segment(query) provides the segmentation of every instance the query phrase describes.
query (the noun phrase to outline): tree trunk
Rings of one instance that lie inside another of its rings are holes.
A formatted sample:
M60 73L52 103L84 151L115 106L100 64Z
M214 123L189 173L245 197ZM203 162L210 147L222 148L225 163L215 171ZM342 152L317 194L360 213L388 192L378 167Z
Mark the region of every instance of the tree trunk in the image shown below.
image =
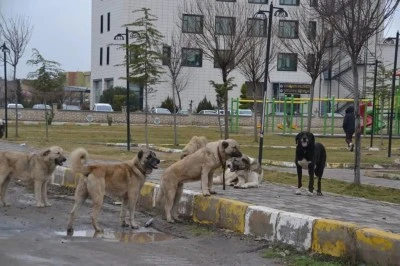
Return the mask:
M229 137L229 125L228 118L229 120L228 111L228 90L225 91L224 100L224 122L225 120L224 127L224 131L225 139L228 139ZM224 69L222 72L223 83L226 84L227 80L227 75L228 75Z
M310 91L310 101L308 107L307 127L307 131L310 132L311 132L312 113L313 108L314 94L314 89L316 81L316 79L312 79Z
M355 121L355 152L354 175L354 184L359 185L361 184L360 177L360 173L361 151L361 126L360 122L359 99L358 76L357 61L357 57L353 58L352 59L352 65L353 83L354 81L353 87L354 99Z
M174 146L176 146L178 145L177 138L177 133L176 118L177 112L176 112L175 95L175 89L176 81L177 80L173 79L172 83L172 93L173 109L173 113L174 119L173 117L174 123Z

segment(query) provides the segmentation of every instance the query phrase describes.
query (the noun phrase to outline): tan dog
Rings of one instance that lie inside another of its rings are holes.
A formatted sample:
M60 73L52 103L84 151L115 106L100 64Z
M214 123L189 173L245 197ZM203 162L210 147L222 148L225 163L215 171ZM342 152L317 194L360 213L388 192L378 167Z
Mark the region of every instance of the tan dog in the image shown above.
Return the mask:
M8 151L0 152L0 202L4 207L9 205L5 200L6 193L8 185L12 177L15 178L19 178L26 181L31 179L34 183L34 190L36 205L36 207L52 206L48 201L47 192L47 186L51 179L51 177L57 165L61 165L67 160L63 155L63 149L57 146L53 146L38 153L30 154L20 152Z
M167 168L162 174L161 179L160 190L157 199L158 206L164 200L165 205L164 206L167 221L172 223L176 220L179 221L177 214L177 207L183 191L183 183L201 180L201 188L204 196L208 196L215 193L212 188L212 183L214 170L226 163L226 160L232 157L239 157L243 154L240 152L238 143L232 139L210 142L204 147L176 162Z
M74 174L79 173L83 175L80 179L75 192L75 203L70 213L69 220L67 227L67 235L73 235L73 223L75 219L75 213L90 195L93 205L93 209L91 217L93 226L96 232L103 232L103 229L98 225L97 218L102 206L105 194L122 199L122 203L120 216L121 222L121 226L129 226L136 229L140 227L134 222L134 215L136 204L140 194L140 191L145 182L146 175L150 174L153 169L157 169L160 162L155 153L151 151L139 151L137 155L131 160L114 164L100 164L86 165L88 154L86 150L82 148L78 148L71 153L71 167ZM125 221L127 211L129 211L129 217L128 222Z
M187 145L182 149L181 158L181 159L188 155L193 153L199 149L205 147L208 142L207 138L203 136L193 136Z

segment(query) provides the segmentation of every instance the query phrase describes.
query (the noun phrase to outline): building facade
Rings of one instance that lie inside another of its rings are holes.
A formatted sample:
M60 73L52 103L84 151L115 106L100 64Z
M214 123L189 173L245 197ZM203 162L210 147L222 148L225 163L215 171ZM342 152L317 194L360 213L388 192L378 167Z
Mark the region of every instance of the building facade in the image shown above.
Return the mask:
M182 21L182 0L115 0L111 1L103 0L92 0L92 6L91 83L92 87L91 98L91 106L99 100L103 91L114 86L126 87L126 68L124 64L125 52L119 45L124 44L125 40L114 40L115 36L120 33L125 34L125 25L133 22L138 15L132 11L145 7L150 9L150 13L159 18L154 24L164 37L163 42L168 45L172 33L177 30L181 30L185 27L178 26ZM183 109L195 110L199 102L205 97L216 106L216 95L215 90L210 84L210 79L217 83L222 83L221 72L212 61L202 56L201 51L197 54L192 51L185 59L183 70L188 76L187 84L180 94ZM309 98L311 79L296 61L296 56L288 55L287 51L277 49L276 59L270 64L270 71L267 98L281 99L286 96L293 96L297 98ZM352 77L348 67L343 67L349 63L344 53L339 62L334 65L319 78L314 91L314 97L319 98L329 97L352 98L349 81ZM366 50L375 52L365 54L360 62L360 83L365 87L369 86L367 79L374 72L371 64L376 58L384 56L389 58L382 60L389 62L394 59L387 47L384 53L380 47L383 39L381 34L371 39ZM300 0L226 0L225 2L243 2L255 10L267 10L271 1L275 6L290 10L301 8ZM157 92L150 95L148 99L149 108L158 107L168 97L172 98L171 81L167 74L163 74L161 83L157 84L154 88ZM248 81L238 70L233 70L228 77L234 77L234 83L238 86L228 93L230 98L236 98L240 96L240 86ZM273 22L279 25L289 25L288 34L296 34L298 24L288 18L275 17ZM138 96L139 101L143 101L143 91L135 84L130 84L130 91ZM189 50L196 47L182 48L182 53ZM276 112L282 111L278 104ZM261 94L262 86L260 86L258 95ZM189 28L196 25L189 24ZM197 23L193 19L191 23ZM143 102L139 104L143 108ZM318 105L316 111L320 111ZM311 4L315 1L309 1Z

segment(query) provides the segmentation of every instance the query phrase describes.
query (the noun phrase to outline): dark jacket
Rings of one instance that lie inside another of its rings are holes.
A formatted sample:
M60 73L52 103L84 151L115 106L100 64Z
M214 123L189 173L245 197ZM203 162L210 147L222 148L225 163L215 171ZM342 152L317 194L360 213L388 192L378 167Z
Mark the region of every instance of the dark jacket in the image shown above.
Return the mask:
M352 134L355 132L355 119L354 108L355 107L351 106L346 109L344 118L343 123L343 129L345 133Z

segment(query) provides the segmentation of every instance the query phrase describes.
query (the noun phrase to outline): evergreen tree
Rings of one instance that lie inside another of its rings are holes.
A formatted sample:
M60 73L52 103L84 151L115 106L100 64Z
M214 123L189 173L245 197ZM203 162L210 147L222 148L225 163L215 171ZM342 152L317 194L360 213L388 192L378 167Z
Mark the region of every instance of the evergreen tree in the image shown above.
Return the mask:
M210 110L214 109L214 108L209 100L207 100L206 96L205 96L202 101L200 101L196 110L197 114L198 113L202 110Z
M162 43L162 35L154 26L153 22L157 20L157 17L149 13L149 8L143 8L142 9L133 11L133 13L140 13L144 14L132 23L125 25L132 28L133 32L135 33L134 40L129 46L130 57L125 59L129 65L130 72L129 75L130 82L137 84L142 88L144 88L145 110L146 115L145 120L145 131L146 145L148 148L148 110L149 112L148 101L149 94L153 93L156 91L151 87L160 82L160 76L162 73L162 68L161 61L162 57L158 51Z

